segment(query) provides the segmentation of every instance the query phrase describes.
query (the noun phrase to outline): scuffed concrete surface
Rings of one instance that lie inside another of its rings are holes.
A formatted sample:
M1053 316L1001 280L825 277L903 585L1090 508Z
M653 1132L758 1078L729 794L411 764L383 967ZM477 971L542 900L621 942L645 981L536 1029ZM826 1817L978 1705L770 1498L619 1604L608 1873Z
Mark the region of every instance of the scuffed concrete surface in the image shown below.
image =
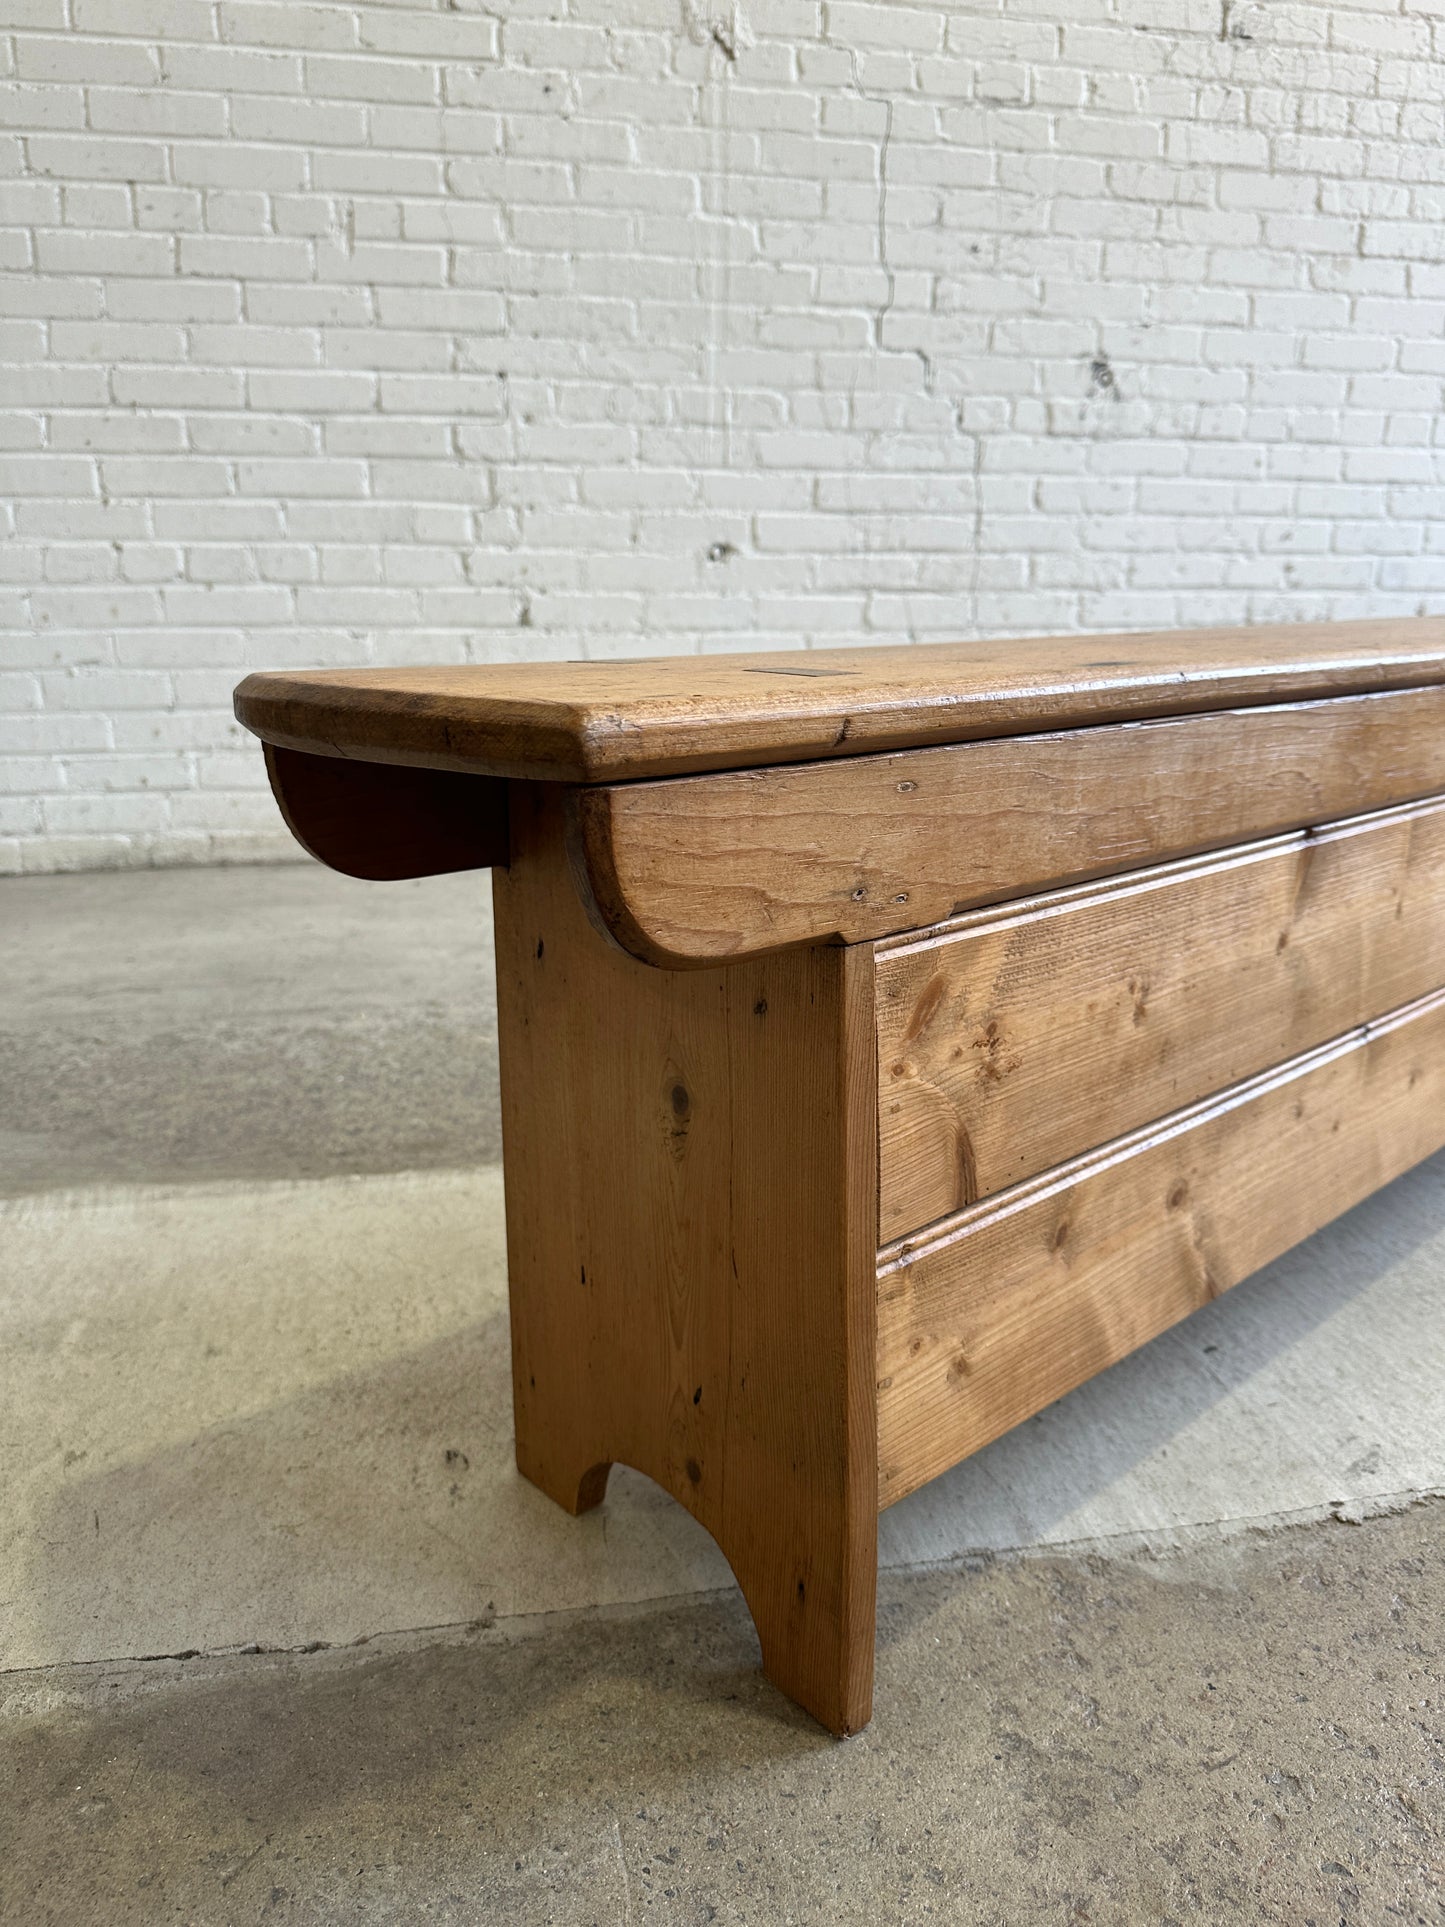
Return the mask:
M0 1668L245 1645L292 1646L467 1621L489 1607L503 1617L707 1591L730 1580L722 1555L692 1518L643 1477L619 1469L601 1510L573 1520L518 1476L513 1465L502 1185L496 1167L479 1171L53 1194L0 1204ZM1445 1487L1445 1156L1423 1166L1260 1275L883 1515L882 1563L923 1566L978 1550L1169 1541L1253 1519L1371 1510Z
M474 1173L64 1196L0 1205L10 1287L0 1297L0 1485L11 1497L0 1524L0 1667L234 1646L339 1643L383 1631L671 1594L728 1583L728 1566L698 1524L646 1478L622 1474L604 1511L574 1521L514 1471L501 1173L495 1167Z
M1445 1724L1441 1674L1445 1549L1440 1505L1365 1524L1293 1531L1160 1561L1040 1560L884 1579L875 1723L858 1739L835 1745L761 1681L747 1615L731 1595L633 1615L364 1652L73 1670L57 1695L49 1675L10 1678L0 1818L0 1916L12 1923L454 1922L563 1927L641 1923L969 1923L969 1927L1184 1927L1184 1923L1435 1927L1445 1916Z
M373 888L298 868L25 880L0 893L0 1865L2 1927L437 1921L631 1927L642 1923L960 1923L960 1927L1182 1927L1226 1921L1312 1927L1445 1927L1445 1748L1440 1651L1445 1602L1445 1400L1445 1156L1421 1167L1248 1283L885 1515L876 1719L864 1736L836 1746L762 1680L752 1628L712 1541L646 1479L620 1470L600 1511L572 1521L518 1478L512 1464L487 902L480 878Z
M301 864L244 870L198 869L6 879L0 893L0 1193L9 1194L97 1184L313 1176L482 1164L500 1159L490 885L486 875L451 876L380 886Z

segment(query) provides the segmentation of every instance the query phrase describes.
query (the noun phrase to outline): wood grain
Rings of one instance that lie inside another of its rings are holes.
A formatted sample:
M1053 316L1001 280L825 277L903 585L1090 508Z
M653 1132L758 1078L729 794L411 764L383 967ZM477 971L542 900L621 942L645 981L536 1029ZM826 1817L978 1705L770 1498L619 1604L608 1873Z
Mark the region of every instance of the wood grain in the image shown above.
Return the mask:
M271 786L288 828L301 846L325 865L350 876L373 880L394 880L504 865L508 854L507 785L490 778L364 763L265 745L265 758Z
M952 921L924 938L880 946L876 959L880 1106L880 1238L888 1242L1431 991L1445 978L1445 802L1435 801L1039 897Z
M1445 1143L1445 992L1439 992L1327 1046L961 1214L931 1238L887 1250L880 1265L878 1337L880 1505L892 1503L1223 1292Z
M685 1504L723 1547L754 1615L769 1676L835 1733L865 1724L871 1703L876 1545L874 1346L876 1185L872 962L867 950L812 950L723 971L676 973L645 969L591 927L567 866L561 797L545 785L514 786L512 867L494 876L517 1455L523 1473L571 1511L599 1502L613 1461L641 1469Z
M302 751L511 777L584 783L808 760L1276 701L1303 699L1445 681L1445 621L1434 617L1154 633L602 661L268 672L246 677L235 693L240 722L268 741Z
M937 923L959 910L1421 797L1445 788L1445 687L1026 736L878 757L593 788L576 792L580 850L601 915L624 948L648 961L679 966L834 940L855 943Z

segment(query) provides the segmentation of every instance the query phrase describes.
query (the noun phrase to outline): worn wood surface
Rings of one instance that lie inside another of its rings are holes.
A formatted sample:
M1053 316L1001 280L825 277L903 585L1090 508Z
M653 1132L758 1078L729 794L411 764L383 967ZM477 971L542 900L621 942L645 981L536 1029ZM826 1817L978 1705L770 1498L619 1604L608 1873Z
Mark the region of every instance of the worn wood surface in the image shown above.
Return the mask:
M880 1121L880 1237L888 1242L1431 991L1445 978L1445 801L1431 802L1048 895L952 921L925 938L879 946L877 960Z
M1445 1143L1445 991L1217 1097L973 1208L928 1239L889 1249L880 1264L878 1340L880 1505L892 1503L1230 1287Z
M514 786L512 867L494 876L517 1457L522 1472L571 1511L597 1503L613 1461L637 1467L668 1489L711 1531L731 1563L755 1619L769 1676L834 1732L857 1730L870 1714L876 1573L875 1290L876 1177L872 967L869 951L813 950L723 971L670 973L639 966L590 926L567 866L561 798L544 785Z
M585 783L815 759L1234 706L1445 681L1445 621L1434 617L1265 627L606 661L265 672L246 677L235 694L236 715L255 734L291 749L498 775Z
M438 771L361 763L286 749L267 743L264 752L271 786L287 826L302 847L330 868L361 879L392 880L505 865L508 848L506 783L492 779Z
M683 965L833 939L854 943L936 923L958 910L1424 796L1445 788L1445 687L1078 730L835 762L591 788L576 792L580 848L601 914L624 947L649 961Z

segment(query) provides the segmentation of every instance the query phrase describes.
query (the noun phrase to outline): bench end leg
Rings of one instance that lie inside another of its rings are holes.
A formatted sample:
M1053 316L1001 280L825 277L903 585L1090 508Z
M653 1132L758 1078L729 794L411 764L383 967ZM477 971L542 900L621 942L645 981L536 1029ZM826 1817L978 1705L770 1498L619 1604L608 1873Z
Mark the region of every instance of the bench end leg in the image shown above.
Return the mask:
M571 1516L579 1516L598 1507L605 1498L612 1462L604 1461L590 1464L583 1470L560 1471L534 1450L519 1429L515 1450L517 1470L530 1482Z
M627 956L593 926L569 864L564 798L524 784L511 801L511 867L494 873L515 1423L519 1469L570 1513L599 1503L611 1461L636 1468L674 1495L712 1535L732 1566L757 1628L767 1675L833 1733L855 1732L869 1717L873 1664L877 1515L876 1344L876 1060L871 949L822 946L695 972L653 968Z

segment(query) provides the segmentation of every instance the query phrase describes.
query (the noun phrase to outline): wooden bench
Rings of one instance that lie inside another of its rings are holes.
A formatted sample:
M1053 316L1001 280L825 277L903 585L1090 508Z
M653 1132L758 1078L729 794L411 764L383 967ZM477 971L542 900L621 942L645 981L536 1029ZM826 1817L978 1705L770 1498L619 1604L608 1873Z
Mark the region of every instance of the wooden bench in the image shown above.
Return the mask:
M1445 1142L1445 620L639 661L257 674L239 686L236 713L260 737L285 820L313 855L350 875L386 878L494 868L517 1465L572 1513L599 1503L613 1462L640 1468L685 1504L721 1545L750 1604L769 1677L837 1734L861 1728L871 1709L878 1512L1229 1287Z

